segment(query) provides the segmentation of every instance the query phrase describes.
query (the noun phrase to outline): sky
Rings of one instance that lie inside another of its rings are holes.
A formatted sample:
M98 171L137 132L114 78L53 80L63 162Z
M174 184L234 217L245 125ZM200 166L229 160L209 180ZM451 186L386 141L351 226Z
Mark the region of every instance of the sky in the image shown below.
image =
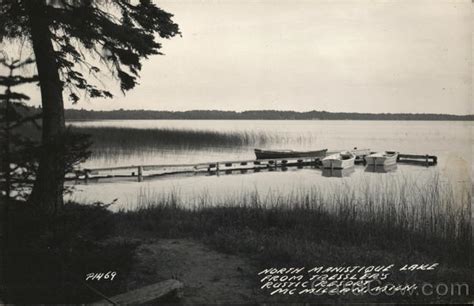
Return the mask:
M377 0L159 0L156 4L171 13L181 29L182 36L162 41L164 56L153 56L144 62L139 85L125 96L119 91L116 81L103 77L104 85L116 94L113 100L94 99L87 101L82 100L75 106L66 103L66 107L100 110L122 109L145 109L178 111L195 109L244 110L270 109L303 111L316 110L351 112L398 112L468 114L473 113L472 104L472 41L473 36L472 5L470 0L385 1ZM34 100L39 101L39 89L28 89Z

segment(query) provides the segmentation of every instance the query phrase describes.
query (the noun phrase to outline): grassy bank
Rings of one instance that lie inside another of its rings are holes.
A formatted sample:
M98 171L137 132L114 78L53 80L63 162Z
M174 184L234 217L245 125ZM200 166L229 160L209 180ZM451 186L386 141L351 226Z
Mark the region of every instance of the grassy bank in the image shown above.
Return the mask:
M192 238L200 240L220 251L242 254L257 259L262 269L274 266L360 265L394 264L398 266L415 263L440 263L440 268L436 272L422 273L400 273L392 275L391 280L403 283L409 280L437 282L471 282L469 266L472 243L470 216L470 191L456 199L447 185L434 176L430 184L417 186L407 181L394 188L370 190L371 186L366 186L367 192L359 195L349 188L338 194L326 194L318 189L283 196L261 197L255 192L245 194L239 197L230 197L218 203L202 198L190 209L183 209L190 204L184 202L176 193L149 200L148 205L143 205L136 211L120 212L116 214L117 221L124 232L146 232L157 237L172 238ZM393 301L393 297L380 296L388 301ZM412 188L419 189L415 193Z
M411 249L442 245L435 253L439 255L441 250L449 248L446 259L452 260L456 250L463 254L471 240L471 190L467 187L460 193L455 194L450 183L441 180L438 174L434 173L429 177L419 183L413 178L403 177L399 179L384 179L361 182L356 186L339 184L327 191L317 186L285 192L273 191L262 195L257 191L249 191L217 197L203 195L193 200L180 196L179 191L162 194L141 192L138 197L136 209L132 211L122 211L118 215L127 216L135 221L137 227L148 228L165 235L174 231L184 233L191 232L206 235L220 228L232 227L241 229L248 228L260 231L269 229L284 230L292 229L301 232L298 236L323 238L337 243L371 244L388 247L392 244L396 249L402 243Z

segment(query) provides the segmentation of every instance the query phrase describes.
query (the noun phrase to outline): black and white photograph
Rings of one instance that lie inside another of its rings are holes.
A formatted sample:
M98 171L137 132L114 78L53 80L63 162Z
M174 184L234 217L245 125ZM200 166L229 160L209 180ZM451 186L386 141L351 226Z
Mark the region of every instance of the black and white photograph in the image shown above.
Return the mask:
M0 0L0 304L194 305L265 304L474 304L472 219L474 139L473 78L474 2L469 0Z

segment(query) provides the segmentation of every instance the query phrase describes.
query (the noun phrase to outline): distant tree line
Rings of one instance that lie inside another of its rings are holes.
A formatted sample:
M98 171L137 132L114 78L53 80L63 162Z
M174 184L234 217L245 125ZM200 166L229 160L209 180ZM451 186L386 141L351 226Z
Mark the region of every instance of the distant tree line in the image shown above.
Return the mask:
M264 110L239 112L233 111L205 110L177 111L127 110L100 111L67 109L65 115L67 120L87 120L110 119L185 119L194 120L203 119L226 120L445 120L468 121L474 120L474 115L429 114L427 113L420 114L416 113L352 113L336 112L316 111L301 112L289 111Z

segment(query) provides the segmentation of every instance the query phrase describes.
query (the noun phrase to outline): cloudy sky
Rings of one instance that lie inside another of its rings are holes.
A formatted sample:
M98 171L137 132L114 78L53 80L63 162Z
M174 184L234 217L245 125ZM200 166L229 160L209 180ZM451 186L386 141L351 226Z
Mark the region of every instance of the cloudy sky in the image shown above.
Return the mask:
M346 0L163 0L156 3L176 16L174 20L180 25L183 36L163 41L163 52L167 55L153 57L144 63L139 86L124 97L117 89L114 81L104 81L117 94L113 100L98 100L82 101L74 108L99 109L147 109L170 110L211 109L229 110L272 109L305 111L310 110L373 112L428 112L461 114L472 113L472 47L471 42L472 32L471 1L439 0L418 1Z

